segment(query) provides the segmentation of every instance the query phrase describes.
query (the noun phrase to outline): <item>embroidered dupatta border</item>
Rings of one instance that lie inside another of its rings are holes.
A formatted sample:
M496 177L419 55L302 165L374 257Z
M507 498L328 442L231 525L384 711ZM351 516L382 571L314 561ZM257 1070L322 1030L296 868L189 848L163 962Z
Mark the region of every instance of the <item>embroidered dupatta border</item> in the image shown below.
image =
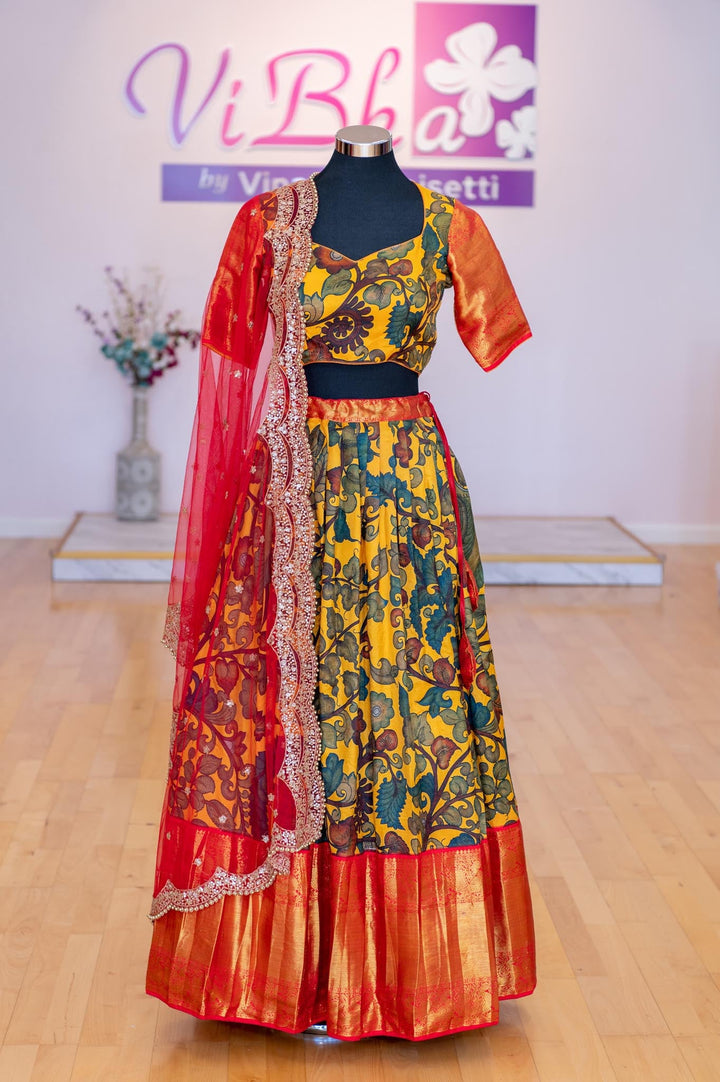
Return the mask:
M276 868L287 875L290 865L287 854L305 847L320 836L325 808L324 788L318 764L321 750L320 728L314 701L318 664L313 638L316 604L315 587L310 568L314 545L314 517L310 500L312 460L306 424L308 395L302 356L305 345L305 324L298 291L312 255L310 230L317 214L317 195L313 178L279 190L277 220L267 235L273 249L275 270L268 302L275 324L275 354L270 368L270 404L260 430L269 447L272 467L267 502L274 516L273 581L277 598L277 614L268 639L280 664L280 718L285 737L285 755L277 776L288 785L296 806L296 830L273 833L269 857L277 853Z
M178 888L169 879L152 901L149 918L155 920L172 910L193 911L209 907L226 895L242 895L264 890L278 875L290 873L290 854L308 846L320 836L325 809L324 788L319 767L321 736L314 700L318 664L313 639L316 599L310 566L314 543L314 522L310 497L312 462L307 432L307 386L302 360L306 330L298 291L312 255L310 230L317 214L317 192L312 178L277 190L277 216L265 234L273 250L273 277L267 302L274 324L275 338L269 373L268 409L258 431L269 447L271 470L266 500L274 519L272 582L277 602L276 616L268 640L277 656L280 672L279 715L285 741L285 754L277 776L289 789L296 809L295 830L271 827L269 848L264 861L250 873L238 875L218 866L206 882L187 889Z

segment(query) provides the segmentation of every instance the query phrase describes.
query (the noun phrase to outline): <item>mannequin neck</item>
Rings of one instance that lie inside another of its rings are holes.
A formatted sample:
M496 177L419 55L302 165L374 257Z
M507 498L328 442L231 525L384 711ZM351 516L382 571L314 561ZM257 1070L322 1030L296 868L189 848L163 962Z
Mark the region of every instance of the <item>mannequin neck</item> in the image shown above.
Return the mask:
M408 180L398 166L393 150L391 148L386 154L368 157L358 157L347 155L335 150L326 165L315 179L318 186L339 184L350 187L368 184L393 182L407 185Z

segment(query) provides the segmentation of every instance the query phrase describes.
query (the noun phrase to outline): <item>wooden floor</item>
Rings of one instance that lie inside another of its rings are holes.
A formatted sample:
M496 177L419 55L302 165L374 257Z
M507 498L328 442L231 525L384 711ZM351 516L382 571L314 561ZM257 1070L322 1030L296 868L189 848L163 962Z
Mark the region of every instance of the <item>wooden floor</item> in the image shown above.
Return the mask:
M172 659L160 641L166 591L163 585L50 584L48 541L0 541L0 1034L0 1081L7 1082L248 1082L252 1080L491 1082L655 1082L720 1080L720 618L715 571L720 547L669 547L665 587L489 587L489 623L506 717L509 748L532 879L539 958L539 985L532 997L502 1003L499 1026L424 1043L374 1039L353 1044L286 1036L250 1027L196 1020L144 994L144 975L151 923L147 920L170 725Z

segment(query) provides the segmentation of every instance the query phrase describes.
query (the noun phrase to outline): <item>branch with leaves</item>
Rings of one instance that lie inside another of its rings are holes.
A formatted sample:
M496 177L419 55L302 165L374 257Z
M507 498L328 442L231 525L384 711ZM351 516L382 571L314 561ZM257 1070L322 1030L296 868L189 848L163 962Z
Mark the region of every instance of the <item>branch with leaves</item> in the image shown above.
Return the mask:
M134 386L151 386L166 370L179 363L178 350L184 340L193 350L200 342L200 331L179 327L180 310L173 310L162 316L162 275L156 268L149 270L148 279L134 289L129 283L126 275L118 276L110 265L105 270L111 305L99 317L83 306L77 304L76 309L100 340L102 354L114 362L121 374Z

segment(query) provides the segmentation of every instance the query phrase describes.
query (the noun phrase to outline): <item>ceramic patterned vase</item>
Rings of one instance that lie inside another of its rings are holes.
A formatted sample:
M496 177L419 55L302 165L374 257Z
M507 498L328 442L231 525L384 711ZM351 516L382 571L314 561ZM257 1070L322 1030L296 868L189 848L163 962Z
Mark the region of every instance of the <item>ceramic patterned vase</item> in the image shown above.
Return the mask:
M161 458L159 453L151 447L147 440L147 400L148 386L133 386L132 439L128 446L116 455L116 517L121 520L148 521L156 520L159 515Z

